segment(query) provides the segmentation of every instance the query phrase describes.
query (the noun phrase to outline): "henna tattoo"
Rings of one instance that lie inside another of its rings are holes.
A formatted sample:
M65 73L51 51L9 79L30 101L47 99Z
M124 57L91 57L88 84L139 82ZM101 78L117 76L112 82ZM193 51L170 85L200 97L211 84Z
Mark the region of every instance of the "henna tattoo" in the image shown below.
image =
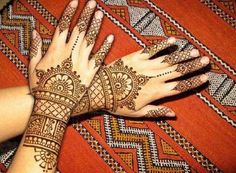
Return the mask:
M194 76L196 77L193 77L187 80L183 80L179 82L178 83L173 89L174 90L176 90L180 92L184 92L191 89L195 88L203 84L203 80L202 82L199 76Z
M166 41L168 40L165 40L161 42L156 44L145 47L141 53L145 53L150 55L151 56L155 55L156 53L162 50L163 50L171 45L171 44Z
M85 37L85 38L87 42L87 47L90 45L95 43L96 37L99 31L99 30L102 20L101 18L97 19L95 16L92 21L89 29Z
M95 65L94 69L95 68L99 67L102 63L110 48L111 48L112 42L108 41L108 39L106 39L103 44L99 50L93 57L94 59L95 57Z
M173 72L174 71L166 71L168 72L161 73L156 76L157 77L163 76L169 74Z
M41 39L38 33L36 32L35 31L36 35L34 39L33 37L32 44L30 50L30 57L31 59L37 56L39 46L41 42Z
M188 60L190 58L190 54L191 50L184 50L186 51L176 52L172 53L171 55L165 56L164 60L160 63L166 63L170 65L173 65L178 63L184 61Z
M76 8L75 8L70 5L69 4L66 8L64 13L60 21L59 22L58 26L59 28L59 33L61 33L67 29L69 28L71 19L72 19L72 17L74 14L76 10Z
M85 86L81 84L80 77L79 75L72 71L72 66L71 57L62 62L62 64L56 67L52 67L46 71L42 70L36 70L36 75L38 78L38 86L32 89L33 94L36 99L34 107L29 123L28 127L25 134L25 138L23 146L29 147L33 147L36 153L34 157L37 162L39 162L39 166L43 168L44 172L50 170L55 167L56 163L56 159L59 152L60 147L62 140L66 127L68 121L72 111L78 100L82 95L85 91Z
M175 71L180 73L182 74L186 74L197 70L203 67L203 65L200 60L201 60L199 57L198 59L192 60L192 61L180 64L178 64L176 69Z
M82 12L78 22L77 25L79 32L80 33L87 30L87 29L89 22L94 10L94 8L90 8L89 6L86 6Z
M167 112L168 113L172 111L168 108L164 107L160 108L154 110L150 110L146 112L148 113L144 116L150 118L154 118L166 116Z

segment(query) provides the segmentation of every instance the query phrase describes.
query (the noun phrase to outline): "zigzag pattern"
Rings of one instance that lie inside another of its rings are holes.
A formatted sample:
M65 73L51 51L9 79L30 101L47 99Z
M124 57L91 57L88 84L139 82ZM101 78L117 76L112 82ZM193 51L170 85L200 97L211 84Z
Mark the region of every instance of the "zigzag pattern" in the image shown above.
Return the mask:
M13 9L12 11L13 6L11 5L9 5L7 9L6 7L4 11L0 17L0 30L6 30L13 31L17 31L18 33L17 35L19 39L19 42L16 44L19 45L19 50L23 55L27 55L29 54L30 40L32 30L35 28L35 20L33 16L29 14L30 15L22 14L14 14Z
M167 170L177 172L190 172L190 168L187 162L174 160L160 159L154 134L150 129L141 128L127 127L123 118L115 118L108 115L104 115L104 123L106 134L106 141L110 147L115 148L132 149L136 149L136 153L138 162L138 172L150 172L157 171L162 172L163 170Z

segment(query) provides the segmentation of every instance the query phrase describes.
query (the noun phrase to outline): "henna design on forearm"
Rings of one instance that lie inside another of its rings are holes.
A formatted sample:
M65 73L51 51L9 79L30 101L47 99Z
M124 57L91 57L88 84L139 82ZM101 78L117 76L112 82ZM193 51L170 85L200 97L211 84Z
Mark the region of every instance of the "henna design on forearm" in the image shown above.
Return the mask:
M194 60L193 60L189 62L178 64L176 69L175 71L180 73L182 74L186 74L197 70L203 67L203 65L200 61L201 59L199 58Z
M34 157L37 162L39 162L39 166L43 168L44 172L53 169L56 165L56 159L59 152L62 140L66 127L68 121L72 111L76 104L79 98L84 94L86 90L85 85L81 84L80 77L76 72L72 71L72 62L70 57L62 62L62 64L55 67L52 67L46 71L42 70L36 70L36 75L38 79L38 86L32 89L32 93L36 99L33 111L25 134L25 138L23 146L29 147L33 147L36 153Z
M180 92L184 92L191 89L195 88L203 84L203 81L201 81L200 76L196 76L194 77L193 77L189 79L180 81L173 89L174 90L176 90Z
M86 6L82 12L78 22L77 25L79 32L80 33L87 30L87 29L89 22L94 10L94 8L90 8L89 6Z
M30 57L31 59L37 56L38 50L41 40L41 39L38 33L36 31L36 35L35 38L33 38L30 49Z
M145 47L141 53L145 53L150 55L151 56L155 55L156 53L162 50L163 50L171 45L171 44L166 41L168 40L165 40L159 43L155 44Z
M168 108L164 107L163 108L159 108L154 110L151 110L147 111L147 114L145 114L145 117L150 118L154 118L166 116L167 112L168 113L172 111Z
M99 31L100 25L101 27L102 20L101 18L97 19L95 16L92 21L89 29L85 37L85 38L87 42L87 47L90 45L94 44L96 39L96 37Z
M96 54L94 54L93 58L95 58L95 65L94 69L95 68L99 67L102 63L107 54L111 47L112 43L113 42L110 42L106 39L101 47Z
M72 5L68 5L65 10L61 19L60 20L58 25L59 29L59 33L61 33L67 29L69 28L71 19L72 19L72 17L74 14L76 10L76 8L72 7L70 6Z
M175 52L169 55L165 56L164 60L160 63L166 63L170 65L173 65L178 63L184 61L188 60L190 57L190 51L192 50L186 50L179 52Z

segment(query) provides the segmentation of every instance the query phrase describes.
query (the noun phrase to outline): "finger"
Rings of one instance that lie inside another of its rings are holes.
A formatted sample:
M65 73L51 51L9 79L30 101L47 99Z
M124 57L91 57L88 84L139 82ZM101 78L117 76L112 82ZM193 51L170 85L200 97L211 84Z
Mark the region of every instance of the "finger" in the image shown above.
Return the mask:
M104 59L108 53L112 45L114 38L114 36L113 35L109 35L103 43L99 50L95 53L89 62L89 69L95 69L95 71L101 66L104 60Z
M178 77L184 76L186 74L191 73L200 69L204 67L209 64L209 58L207 57L201 57L203 58L198 58L190 61L188 62L177 64L173 66L166 68L163 70L158 70L158 73L156 77L159 79L157 80L166 81L177 78Z
M131 116L140 117L154 118L163 117L175 117L175 114L173 110L165 106L148 105L145 106L139 110L135 112L132 113Z
M103 15L104 14L100 11L96 11L98 12L95 12L94 18L93 18L90 26L86 35L85 34L85 38L82 43L80 49L81 51L79 53L79 61L82 66L88 66L88 60L89 56L91 53L93 47L95 43L96 38L99 32L102 21Z
M35 29L32 33L32 41L30 49L30 55L29 72L29 76L33 73L37 65L41 59L42 57L42 40L39 34Z
M146 47L142 50L141 49L141 54L140 54L142 59L148 59L153 56L158 52L165 49L170 46L174 44L176 40L174 37L171 37L166 40L162 41L159 43L151 45Z
M202 85L203 84L208 81L208 75L204 74L202 75L200 75L192 77L186 80L177 81L173 82L166 83L165 86L168 91L169 89L169 92L166 92L165 96L163 97L175 95L198 87Z
M177 51L169 55L163 56L156 59L150 60L149 61L150 66L149 67L157 69L157 68L159 69L171 66L179 63L185 61L196 58L197 57L200 55L199 51L197 49L194 49L190 50L186 50L178 52Z
M63 14L59 21L57 28L56 27L55 37L58 37L62 39L60 40L66 42L66 41L69 28L72 18L75 13L76 9L78 5L78 0L74 0L70 2L63 13Z
M96 6L96 1L92 0L90 0L86 5L81 14L76 26L74 28L69 41L68 44L70 50L77 52L79 51L79 48L83 40L84 36L89 24L91 18Z

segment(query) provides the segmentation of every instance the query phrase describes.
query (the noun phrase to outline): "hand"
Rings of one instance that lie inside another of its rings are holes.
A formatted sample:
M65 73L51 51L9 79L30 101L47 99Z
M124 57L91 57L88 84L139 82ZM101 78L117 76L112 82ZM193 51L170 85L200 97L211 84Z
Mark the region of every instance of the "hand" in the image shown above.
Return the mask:
M29 72L30 88L33 94L36 98L53 99L54 101L61 102L61 99L69 99L70 104L66 104L71 108L80 100L103 61L103 60L110 48L113 40L113 35L108 36L99 51L89 60L89 56L93 47L102 22L103 14L101 11L97 11L92 19L91 26L88 28L88 24L93 13L96 5L95 1L90 1L84 9L78 22L74 28L68 43L67 40L69 27L79 1L74 0L68 5L63 14L56 29L52 42L47 52L43 58L41 51L42 41L39 34L35 31L33 33L33 38L30 57L31 57L29 68ZM64 96L61 98L56 98L57 95ZM88 30L86 34L87 27Z
M176 52L150 60L150 58L158 52L174 44L175 38L172 37L167 40L165 40L158 44L149 46L139 51L135 52L120 59L107 66L102 67L95 76L88 91L82 99L78 107L74 110L73 115L76 115L90 111L99 110L106 110L113 114L121 115L131 117L154 117L167 116L172 117L176 115L170 108L163 106L150 105L150 103L161 98L178 94L197 87L206 82L208 78L205 74L193 77L186 80L180 80L169 82L169 80L175 79L184 75L198 70L206 66L209 62L209 57L196 58L200 55L197 49L189 50L185 50L180 52Z

